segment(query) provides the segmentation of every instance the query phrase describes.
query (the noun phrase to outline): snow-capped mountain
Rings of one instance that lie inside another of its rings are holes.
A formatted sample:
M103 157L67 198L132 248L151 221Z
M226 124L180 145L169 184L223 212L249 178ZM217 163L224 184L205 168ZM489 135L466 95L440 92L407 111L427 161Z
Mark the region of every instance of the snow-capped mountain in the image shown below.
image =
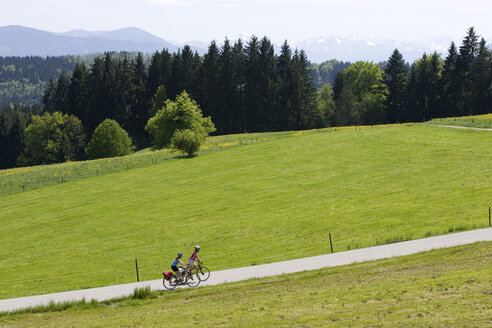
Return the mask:
M421 57L425 53L429 54L437 51L445 56L448 48L452 40L445 38L435 39L419 42L405 41L401 41L384 38L360 38L352 36L347 37L339 36L326 36L307 40L297 43L296 47L305 51L312 62L321 62L330 59L336 59L344 61L354 62L360 60L378 62L387 60L396 48L403 54L404 58L407 62L412 62Z

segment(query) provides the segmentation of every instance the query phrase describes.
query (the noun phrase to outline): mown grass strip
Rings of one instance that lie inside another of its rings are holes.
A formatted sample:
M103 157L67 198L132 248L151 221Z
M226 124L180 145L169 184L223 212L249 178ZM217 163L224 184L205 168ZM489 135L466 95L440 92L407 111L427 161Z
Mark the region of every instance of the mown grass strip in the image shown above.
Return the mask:
M486 242L416 254L408 256L275 277L209 287L158 293L156 298L140 300L132 298L90 306L69 308L59 312L8 314L0 315L0 325L7 327L104 327L157 326L178 320L181 327L205 326L210 327L317 327L321 326L338 327L366 327L370 326L387 327L451 327L455 326L488 327L492 321L492 304L490 300L492 293L492 242Z
M127 303L132 300L138 300L155 299L163 292L157 291L152 291L149 286L146 287L136 288L131 296L125 297L121 297L99 302L95 298L88 301L85 298L79 301L51 302L47 305L42 305L34 306L23 309L13 310L15 311L0 312L0 317L30 313L35 313L58 312L65 311L69 309L75 309L79 310L84 309L90 309L123 303Z

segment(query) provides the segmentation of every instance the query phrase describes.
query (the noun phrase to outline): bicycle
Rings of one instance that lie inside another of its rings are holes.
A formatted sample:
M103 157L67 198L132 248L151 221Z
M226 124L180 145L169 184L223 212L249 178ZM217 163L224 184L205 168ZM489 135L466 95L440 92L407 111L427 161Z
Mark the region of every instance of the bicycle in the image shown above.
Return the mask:
M193 272L200 280L201 281L206 281L210 276L210 270L206 267L202 266L202 262L198 262L197 266L193 271Z
M178 286L182 285L186 285L190 287L197 287L201 281L196 273L183 267L184 271L182 275L181 279L177 279L176 275L172 272L167 271L163 272L164 277L163 280L163 285L166 289L171 290L175 289Z

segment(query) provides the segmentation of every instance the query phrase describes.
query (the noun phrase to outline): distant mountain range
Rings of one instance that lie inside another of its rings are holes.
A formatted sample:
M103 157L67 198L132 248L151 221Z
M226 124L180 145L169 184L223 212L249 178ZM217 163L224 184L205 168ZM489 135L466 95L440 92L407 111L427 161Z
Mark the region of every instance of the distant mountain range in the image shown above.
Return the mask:
M0 27L0 56L29 56L33 55L44 56L73 55L95 53L101 53L107 51L133 51L151 53L167 48L170 52L174 52L185 45L162 39L138 28L131 27L110 31L100 31L96 32L79 29L63 33L54 33L21 26L11 26ZM372 61L377 62L387 60L395 48L400 49L406 61L411 62L422 56L424 52L429 53L436 51L441 53L445 56L452 40L443 38L430 40L422 42L410 42L387 39L371 39L365 38L329 36L306 40L295 44L290 43L291 47L305 50L310 61L319 63L331 59L354 62L358 60ZM187 43L200 54L205 53L209 43L201 41L192 41ZM243 41L248 41L247 35L242 35ZM276 50L280 49L280 45L275 45ZM219 46L223 41L218 41Z
M157 37L138 28L125 28L113 31L106 32L93 32L82 30L76 30L64 33L54 33L21 26L5 26L0 28L0 56L25 56L36 55L40 56L79 55L109 51L134 51L147 53L151 53L166 48L172 52L177 51L179 46Z

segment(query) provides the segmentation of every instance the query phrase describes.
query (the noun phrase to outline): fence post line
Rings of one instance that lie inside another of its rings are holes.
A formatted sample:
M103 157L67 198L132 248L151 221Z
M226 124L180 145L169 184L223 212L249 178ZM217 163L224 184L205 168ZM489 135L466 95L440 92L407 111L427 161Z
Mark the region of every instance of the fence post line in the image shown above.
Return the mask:
M329 233L329 237L330 243L331 253L333 253L333 249L332 240L331 233Z
M489 227L491 227L492 226L491 217L491 207L489 207Z
M136 270L137 278L137 282L139 282L139 277L138 262L136 258L135 260Z

